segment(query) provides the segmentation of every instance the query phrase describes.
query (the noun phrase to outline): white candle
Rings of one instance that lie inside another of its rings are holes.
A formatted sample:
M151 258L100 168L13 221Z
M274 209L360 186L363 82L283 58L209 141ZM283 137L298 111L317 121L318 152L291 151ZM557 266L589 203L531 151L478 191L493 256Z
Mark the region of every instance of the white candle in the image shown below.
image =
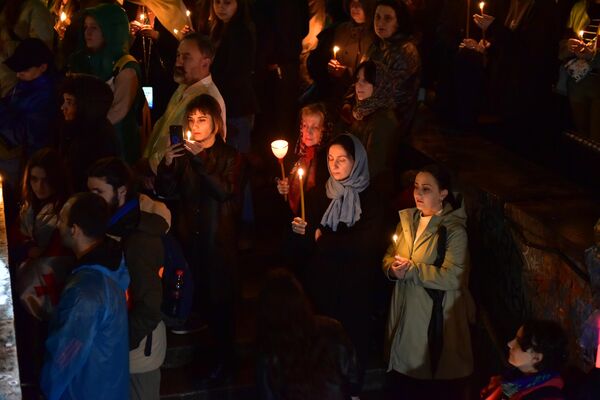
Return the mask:
M190 130L189 129L186 133L187 139L189 141L191 141L191 136L192 134Z
M298 168L298 174L300 182L300 191L301 211L301 218L304 222L305 218L305 209L304 198L303 183L303 179L304 171L302 168Z

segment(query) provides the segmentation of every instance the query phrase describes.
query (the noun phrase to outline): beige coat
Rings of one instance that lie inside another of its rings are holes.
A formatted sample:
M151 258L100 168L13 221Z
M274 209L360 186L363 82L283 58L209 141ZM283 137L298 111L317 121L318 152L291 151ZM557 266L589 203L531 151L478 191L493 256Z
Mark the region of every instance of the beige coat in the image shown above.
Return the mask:
M417 379L454 379L468 376L472 373L473 363L470 339L469 321L472 321L473 305L468 289L468 255L466 225L466 215L463 207L453 211L452 206L446 205L441 216L434 215L425 230L415 243L415 237L421 213L415 208L399 211L400 221L396 229L397 243L390 245L383 260L383 270L387 277L395 280L390 270L395 254L411 259L412 263L403 280L396 281L391 303L390 312L386 336L387 347L386 354L389 358L388 371L393 370ZM446 291L443 302L444 318L443 348L437 372L432 376L429 358L427 334L433 302L424 288L438 289ZM437 252L438 228L441 223L447 228L446 254L441 268L432 265L435 261Z

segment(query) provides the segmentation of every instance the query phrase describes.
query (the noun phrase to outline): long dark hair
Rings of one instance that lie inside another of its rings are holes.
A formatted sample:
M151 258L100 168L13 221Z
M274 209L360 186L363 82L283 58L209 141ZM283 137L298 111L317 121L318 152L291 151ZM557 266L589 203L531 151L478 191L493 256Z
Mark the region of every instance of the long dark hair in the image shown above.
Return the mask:
M452 186L451 177L447 170L443 168L437 164L430 164L418 169L418 172L423 172L431 174L433 176L437 183L440 191L444 189L448 191L448 195L443 199L443 205L450 204L454 210L460 208L460 204L454 195L452 190Z
M270 273L259 297L258 312L258 343L260 351L266 356L271 384L287 400L319 398L319 394L326 393L326 382L331 382L331 377L335 376L336 368L331 355L331 350L322 345L317 333L315 316L300 284L289 271L278 269Z
M254 33L254 25L250 16L250 12L248 2L247 0L235 0L237 3L237 11L228 24L223 23L214 12L214 5L213 7L214 0L209 0L210 8L209 20L208 22L211 41L217 46L221 40L225 31L226 31L228 25L241 23L246 26L247 29Z
M65 166L59 154L56 150L49 148L43 148L32 155L25 168L22 180L22 209L32 208L37 211L46 204L53 203L54 209L58 212L67 199L71 192ZM30 184L31 176L31 171L35 166L44 170L48 184L53 190L53 194L42 202L34 194Z

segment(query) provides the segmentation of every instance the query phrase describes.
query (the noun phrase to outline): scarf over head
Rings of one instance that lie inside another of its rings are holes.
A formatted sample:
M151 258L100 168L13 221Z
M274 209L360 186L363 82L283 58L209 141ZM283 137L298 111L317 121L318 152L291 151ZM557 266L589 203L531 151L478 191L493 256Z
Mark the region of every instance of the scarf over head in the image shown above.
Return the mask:
M326 183L326 195L331 201L321 220L321 225L329 227L336 232L340 221L350 227L351 227L359 220L362 213L359 194L369 186L369 175L367 155L365 148L359 140L353 135L345 134L353 140L355 151L354 164L350 175L345 179L341 181L337 181L331 175Z
M129 21L123 8L115 4L102 4L95 7L89 8L84 11L82 21L84 21L86 16L90 16L95 19L101 30L104 41L104 46L96 52L90 52L86 47L84 37L84 28L80 34L80 41L78 51L71 56L70 65L71 72L92 74L104 81L109 80L113 75L113 70L115 65L120 58L128 54L130 42Z
M360 120L378 110L384 108L394 108L394 83L386 66L380 62L372 61L376 65L375 81L372 95L369 98L362 100L357 99L352 111L353 116L356 120Z

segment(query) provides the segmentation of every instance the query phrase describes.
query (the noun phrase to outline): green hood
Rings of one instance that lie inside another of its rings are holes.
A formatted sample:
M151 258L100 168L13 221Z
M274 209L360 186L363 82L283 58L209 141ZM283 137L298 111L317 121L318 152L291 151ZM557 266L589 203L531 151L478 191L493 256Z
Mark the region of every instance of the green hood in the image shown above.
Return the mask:
M95 53L91 53L85 46L84 33L82 28L79 41L78 50L73 55L70 64L70 68L72 72L79 72L92 74L105 81L112 76L115 63L124 55L128 54L130 45L129 26L128 18L123 8L115 4L103 4L84 10L82 17L83 22L86 16L91 16L96 20L101 29L105 44L102 49Z

